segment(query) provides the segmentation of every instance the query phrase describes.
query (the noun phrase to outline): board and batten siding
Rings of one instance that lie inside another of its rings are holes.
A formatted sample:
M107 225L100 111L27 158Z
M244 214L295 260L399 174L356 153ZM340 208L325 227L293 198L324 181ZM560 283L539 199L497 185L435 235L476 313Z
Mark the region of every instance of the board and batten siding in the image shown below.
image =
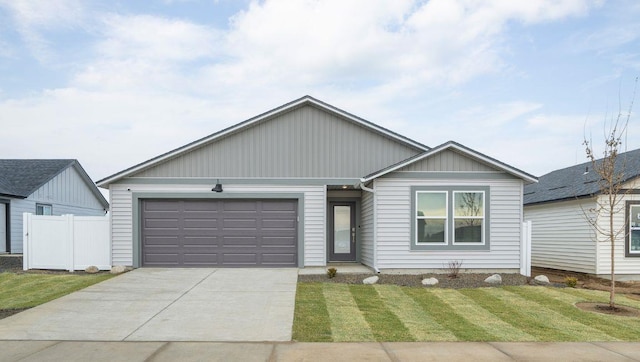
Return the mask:
M370 192L364 191L362 192L361 215L361 263L370 267L374 267L374 225L375 227L374 218L374 195Z
M625 236L622 232L616 240L614 253L615 255L615 269L616 275L640 275L640 257L625 257ZM597 245L598 252L597 275L605 276L610 275L611 261L611 245L609 241L604 240L604 236L600 235ZM614 219L614 230L621 230L625 228L625 214L623 205L621 213ZM640 195L629 194L623 196L622 205L627 201L640 201ZM600 228L608 228L608 217L599 218ZM608 196L598 196L604 198Z
M532 243L531 260L532 266L595 274L597 261L595 234L592 227L588 224L585 214L596 205L593 199L584 199L524 206L524 215L525 221L532 221Z
M211 185L127 184L110 184L112 255L113 265L133 265L133 221L132 196L133 192L145 192L178 194L199 193L211 193ZM304 253L304 266L322 266L326 264L325 227L325 220L326 188L321 186L240 185L224 184L224 193L259 193L268 198L269 193L296 193L304 195L304 250L298 250ZM303 218L301 216L299 221L303 223Z
M23 212L36 214L36 204L47 204L52 206L52 213L57 216L67 214L72 214L80 216L98 216L105 215L105 211L103 206L96 197L93 192L80 175L73 167L69 167L46 183L25 199L11 199L10 207L11 213L10 219L11 225L11 253L23 253Z
M237 132L214 140L197 148L132 175L136 177L152 177L273 178L358 178L408 158L423 151L376 132L363 126L312 106L306 105L263 121Z
M522 195L523 181L515 178L499 179L480 179L466 180L456 179L430 180L387 178L381 178L374 181L377 202L376 217L377 267L381 269L407 268L441 270L451 261L461 261L463 269L518 269L520 265L520 241L522 225ZM413 219L411 208L411 186L490 186L490 251L447 250L439 251L422 251L410 250L411 223Z
M432 156L410 164L399 169L398 171L402 172L406 171L411 172L417 171L440 172L446 171L451 172L463 171L474 172L482 171L485 172L496 172L496 168L484 164L451 150L445 150Z

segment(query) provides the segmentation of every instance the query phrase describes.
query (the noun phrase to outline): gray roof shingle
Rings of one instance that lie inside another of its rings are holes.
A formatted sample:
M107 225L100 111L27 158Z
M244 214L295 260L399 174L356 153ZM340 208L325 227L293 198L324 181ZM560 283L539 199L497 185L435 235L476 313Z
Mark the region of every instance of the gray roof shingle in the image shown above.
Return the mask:
M591 162L584 163L563 169L553 171L539 178L538 183L526 185L524 189L524 204L526 205L583 197L598 194L600 191L598 183L600 177L593 171ZM622 180L627 181L640 176L640 149L634 150L619 154L616 163L616 172L624 172ZM597 162L601 162L600 158Z
M76 161L72 159L0 159L0 195L4 195L25 198L30 195L47 182L57 175Z

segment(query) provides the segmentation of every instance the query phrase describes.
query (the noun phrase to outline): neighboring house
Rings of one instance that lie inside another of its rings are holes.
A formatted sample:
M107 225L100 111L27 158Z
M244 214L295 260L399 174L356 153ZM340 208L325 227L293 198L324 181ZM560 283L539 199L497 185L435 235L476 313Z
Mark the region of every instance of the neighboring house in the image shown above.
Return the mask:
M532 265L542 267L586 273L606 277L610 274L611 245L603 236L596 233L594 228L587 220L587 215L592 215L597 202L603 202L608 197L600 193L598 184L599 176L593 171L590 162L554 171L541 177L538 183L525 186L525 220L532 221ZM617 165L618 171L624 172L623 185L624 191L623 200L614 224L614 231L624 227L625 232L621 233L615 244L615 273L621 278L640 278L640 188L638 182L640 175L640 149L618 154ZM608 227L608 217L601 217L598 221L601 227Z
M77 160L60 159L0 159L0 252L23 253L23 213L27 212L39 215L61 215L65 214L86 215L104 215L110 206L96 186L86 173Z
M308 96L297 100L98 181L98 186L110 189L111 203L113 263L133 266L232 267L293 267L324 266L331 262L358 262L374 269L430 269L441 271L446 263L455 260L463 262L463 268L517 272L520 267L520 246L523 226L522 201L523 185L537 180L533 176L454 142L431 148Z

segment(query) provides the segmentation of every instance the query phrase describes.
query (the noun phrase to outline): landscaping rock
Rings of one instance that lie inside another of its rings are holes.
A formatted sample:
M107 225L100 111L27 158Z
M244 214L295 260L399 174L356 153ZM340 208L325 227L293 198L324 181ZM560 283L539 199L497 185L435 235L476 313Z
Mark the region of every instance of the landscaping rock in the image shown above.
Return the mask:
M439 283L439 280L434 277L430 277L432 278L427 278L422 280L422 284L425 286L433 286Z
M363 280L363 284L376 284L378 282L379 278L378 276L371 276L373 277L369 277Z
M90 266L86 268L85 269L84 271L89 274L95 274L99 272L99 271L98 267L94 266Z
M485 283L496 284L501 284L502 282L502 278L499 274L495 274L488 277L484 280Z
M539 275L534 278L534 283L540 285L549 285L550 283L550 282L547 276L543 275Z
M125 266L121 265L117 265L112 267L110 273L113 274L120 274L128 270L127 269Z

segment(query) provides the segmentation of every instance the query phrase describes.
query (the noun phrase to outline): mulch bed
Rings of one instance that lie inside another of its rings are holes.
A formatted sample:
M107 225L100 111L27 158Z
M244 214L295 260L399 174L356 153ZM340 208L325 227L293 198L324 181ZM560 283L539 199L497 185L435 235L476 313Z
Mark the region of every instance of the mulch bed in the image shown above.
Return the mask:
M640 310L635 308L621 305L616 305L615 309L611 309L609 305L604 303L584 302L579 302L581 303L576 303L576 307L586 311L611 315L627 317L640 317Z
M487 277L494 274L476 273L460 273L457 278L450 278L446 275L442 274L421 274L417 275L397 274L376 274L379 278L378 284L393 284L401 286L422 287L421 281L426 278L434 277L440 281L435 287L444 288L469 288L499 286L510 285L508 286L524 285L528 283L528 278L518 274L500 274L502 278L502 284L495 285L484 282ZM333 283L356 284L362 284L363 279L373 276L370 274L342 274L338 273L334 278L330 278L326 275L298 275L298 282L318 282Z

